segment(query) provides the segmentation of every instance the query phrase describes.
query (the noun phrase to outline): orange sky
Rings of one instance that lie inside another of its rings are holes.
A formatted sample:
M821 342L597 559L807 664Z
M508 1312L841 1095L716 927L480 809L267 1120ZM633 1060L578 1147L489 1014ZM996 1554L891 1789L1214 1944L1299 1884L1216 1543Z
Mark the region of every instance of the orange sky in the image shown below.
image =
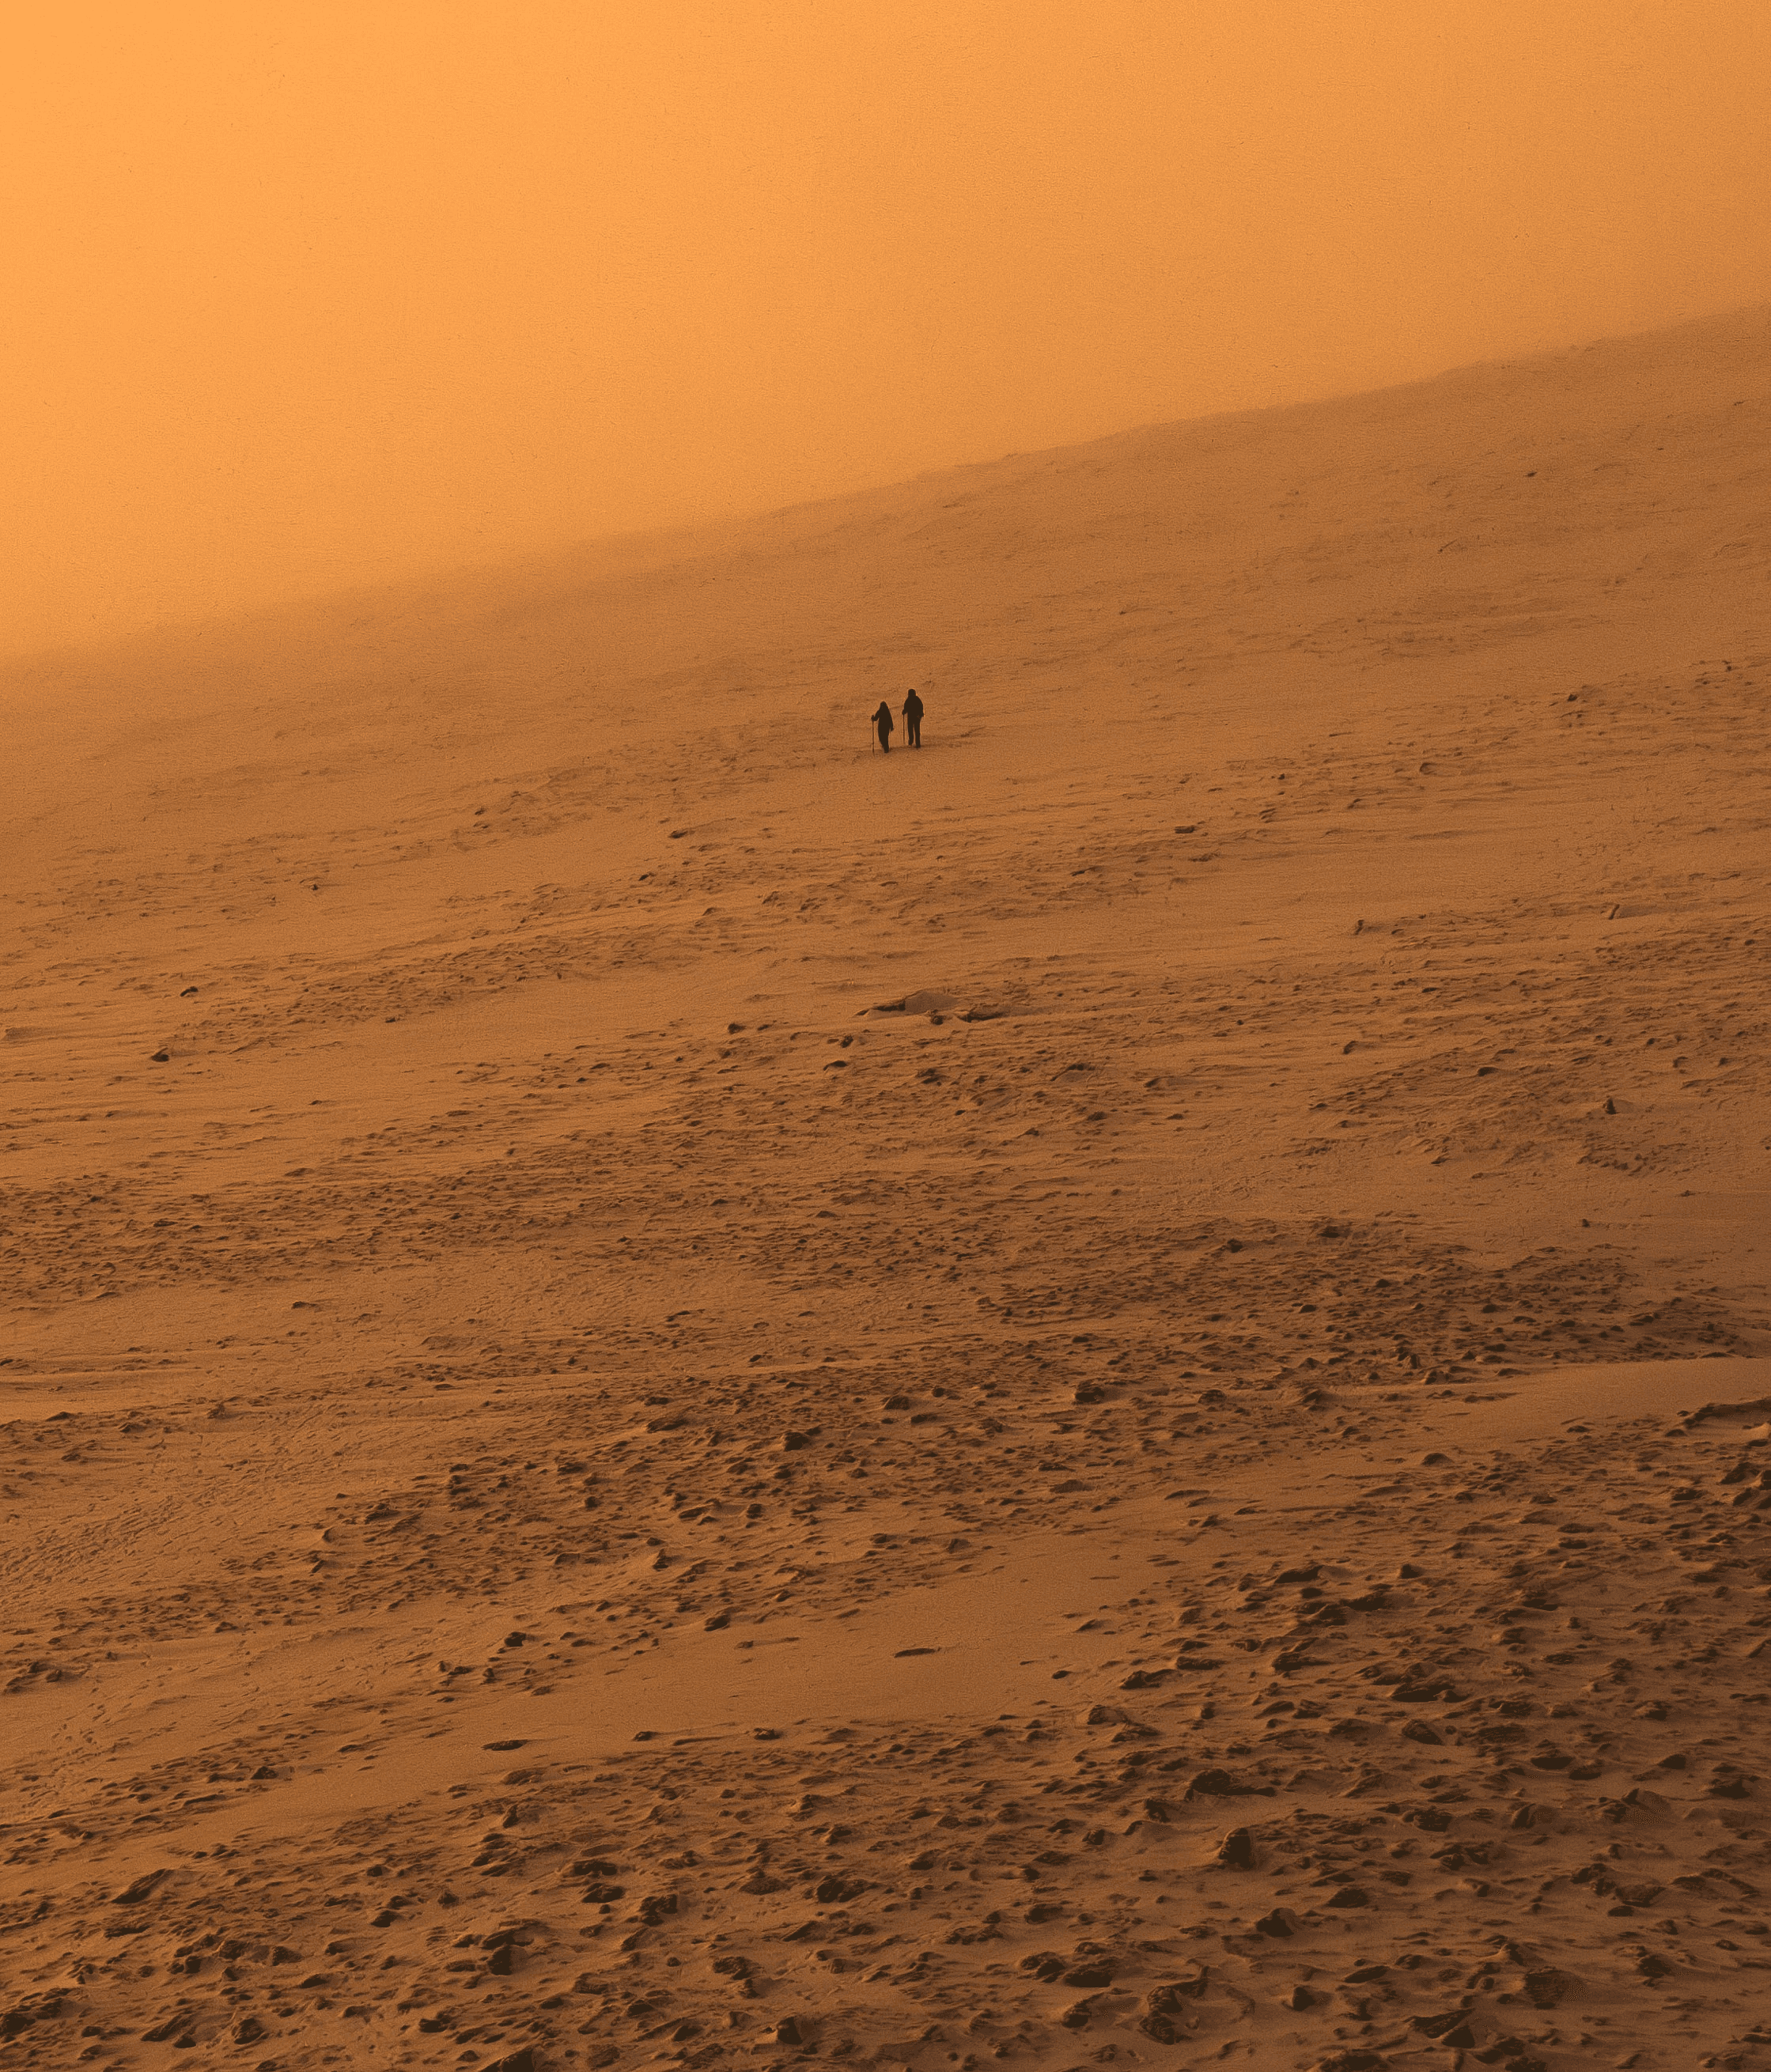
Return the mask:
M18 650L712 512L755 508L1163 419L1365 387L1456 364L1771 298L1771 12L1761 0L453 0L104 5L28 9L9 32L4 171L0 647Z

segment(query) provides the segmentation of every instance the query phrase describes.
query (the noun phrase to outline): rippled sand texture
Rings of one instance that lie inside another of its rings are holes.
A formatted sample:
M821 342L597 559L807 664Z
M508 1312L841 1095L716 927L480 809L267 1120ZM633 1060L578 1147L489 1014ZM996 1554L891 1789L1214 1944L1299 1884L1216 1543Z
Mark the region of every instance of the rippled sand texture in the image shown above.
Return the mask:
M946 2070L997 2058L1144 2067L1771 2064L1766 1247L1771 331L1760 314L1328 405L1126 434L727 528L50 662L7 679L0 1418L5 1585L0 2025L14 2065L780 2066L808 2055ZM921 686L927 746L879 755L867 714Z

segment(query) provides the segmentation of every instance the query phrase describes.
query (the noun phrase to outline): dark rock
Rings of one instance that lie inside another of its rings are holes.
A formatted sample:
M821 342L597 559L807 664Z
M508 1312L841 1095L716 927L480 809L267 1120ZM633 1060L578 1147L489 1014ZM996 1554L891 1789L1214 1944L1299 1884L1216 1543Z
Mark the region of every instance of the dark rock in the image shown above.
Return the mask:
M1443 1737L1431 1726L1423 1720L1416 1720L1410 1722L1402 1729L1402 1737L1424 1745L1443 1745Z
M1077 1989L1101 1990L1111 1987L1113 1978L1112 1970L1102 1963L1090 1963L1076 1966L1062 1974L1062 1983Z
M1425 1832L1443 1832L1448 1830L1452 1823L1452 1814L1446 1808L1429 1805L1407 1810L1401 1815L1405 1823L1416 1827Z
M1332 1908L1349 1909L1364 1907L1370 1903L1369 1893L1357 1886L1340 1887L1328 1900L1326 1904Z
M822 1905L843 1904L868 1889L866 1880L843 1877L833 1873L820 1881L814 1889L814 1897Z
M1512 1722L1497 1722L1484 1725L1477 1729L1477 1739L1487 1747L1512 1745L1524 1739L1526 1729Z
M1578 1982L1566 1971L1551 1967L1527 1969L1523 1980L1523 1990L1534 2008L1547 2008L1556 2007Z
M1435 2014L1414 2016L1409 2024L1411 2029L1450 2048L1473 2048L1473 2037L1468 2025L1468 2015L1460 2007Z
M1188 1787L1188 1795L1231 1796L1251 1795L1259 1788L1242 1783L1223 1770L1213 1768L1196 1773Z
M111 1903L118 1906L133 1906L144 1901L169 1874L167 1869L163 1868L143 1874L113 1897Z
M1153 1988L1147 1996L1147 2009L1152 2013L1173 2014L1180 2011L1184 2001L1201 1998L1206 1990L1209 1975L1209 1967L1201 1964L1193 1974L1184 1980L1168 1982Z
M52 1987L19 2003L18 2007L34 2020L48 2021L60 2018L64 2013L63 1995L68 1988Z
M1254 1863L1254 1840L1250 1829L1244 1827L1231 1830L1223 1836L1217 1852L1217 1861L1223 1868L1241 1870L1252 1869Z
M1289 1908L1277 1906L1254 1922L1255 1932L1271 1938L1287 1938L1295 1934L1300 1925L1299 1917Z

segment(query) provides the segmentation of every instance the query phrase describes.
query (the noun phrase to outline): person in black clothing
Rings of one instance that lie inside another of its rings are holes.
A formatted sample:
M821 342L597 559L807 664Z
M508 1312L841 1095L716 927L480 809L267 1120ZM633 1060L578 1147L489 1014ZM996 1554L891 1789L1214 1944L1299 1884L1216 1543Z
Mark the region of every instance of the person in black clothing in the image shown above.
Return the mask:
M915 689L912 687L908 693L902 708L906 726L908 746L921 749L921 726L925 708Z
M890 742L889 738L894 726L893 715L888 704L883 699L872 717L882 750L889 754Z

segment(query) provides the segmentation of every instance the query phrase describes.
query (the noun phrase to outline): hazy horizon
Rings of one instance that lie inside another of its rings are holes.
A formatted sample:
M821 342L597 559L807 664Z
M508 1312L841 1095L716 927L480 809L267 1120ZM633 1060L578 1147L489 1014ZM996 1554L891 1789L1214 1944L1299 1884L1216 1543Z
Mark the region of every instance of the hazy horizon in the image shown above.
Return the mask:
M1771 53L1771 21L1740 6L1455 11L1429 22L1391 0L1333 11L1284 0L1238 15L1118 0L1080 21L1058 7L897 4L838 23L795 0L759 20L682 4L612 24L545 6L514 22L320 7L245 20L206 6L153 23L118 14L103 44L51 18L31 24L19 72L32 87L7 146L14 300L0 652L17 655L835 497L941 469L1223 412L1319 401L1737 310L1771 298L1771 144L1752 106Z
M679 519L542 543L477 560L459 557L332 582L302 590L231 600L220 607L1 652L0 664L29 670L84 652L129 652L134 642L223 628L245 630L257 621L335 604L343 607L448 585L535 577L575 557L632 549L642 566L652 559L646 549L700 541L715 553L719 533L806 513L1006 462L1056 455L1225 420L1350 403L1454 380L1461 375L1554 362L1559 358L1764 314L1771 320L1771 302L1744 306L1641 331L1578 339L1546 351L1462 362L1394 382L1115 427L1076 440L937 462L910 473L842 485L780 502L702 512Z

